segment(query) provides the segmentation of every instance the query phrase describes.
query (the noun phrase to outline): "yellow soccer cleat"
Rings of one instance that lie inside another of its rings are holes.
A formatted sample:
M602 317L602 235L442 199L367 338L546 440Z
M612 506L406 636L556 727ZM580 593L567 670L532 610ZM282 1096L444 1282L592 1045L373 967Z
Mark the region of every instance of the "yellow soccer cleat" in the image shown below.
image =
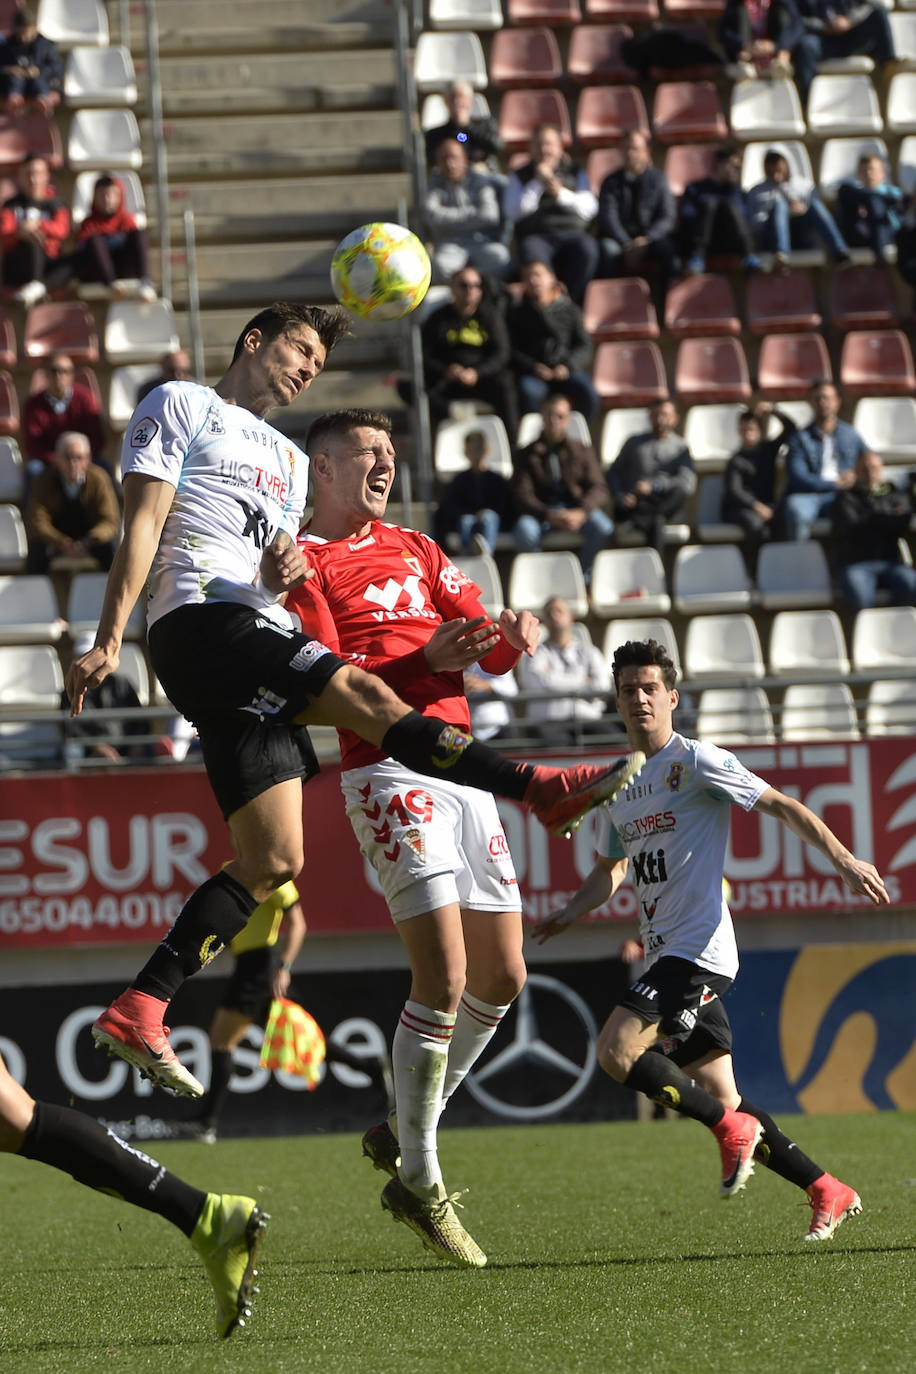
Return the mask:
M269 1219L253 1199L242 1196L209 1193L191 1237L191 1244L203 1260L217 1299L216 1319L218 1334L225 1339L251 1315L250 1298L260 1290L252 1283L258 1272L255 1266L256 1256Z

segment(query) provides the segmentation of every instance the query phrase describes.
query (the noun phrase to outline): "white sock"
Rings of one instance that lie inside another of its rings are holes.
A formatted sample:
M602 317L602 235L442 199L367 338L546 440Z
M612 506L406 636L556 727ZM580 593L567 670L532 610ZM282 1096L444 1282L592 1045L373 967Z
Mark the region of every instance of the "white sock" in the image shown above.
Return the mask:
M448 1062L442 1096L443 1109L453 1093L464 1079L492 1038L511 1005L499 1006L482 1001L465 990L458 1008L454 1031L448 1051Z
M393 1040L392 1061L397 1111L397 1131L401 1157L400 1176L403 1182L415 1192L434 1190L443 1183L437 1152L436 1135L448 1058L449 1046L456 1020L455 1014L436 1011L408 999L401 1014Z

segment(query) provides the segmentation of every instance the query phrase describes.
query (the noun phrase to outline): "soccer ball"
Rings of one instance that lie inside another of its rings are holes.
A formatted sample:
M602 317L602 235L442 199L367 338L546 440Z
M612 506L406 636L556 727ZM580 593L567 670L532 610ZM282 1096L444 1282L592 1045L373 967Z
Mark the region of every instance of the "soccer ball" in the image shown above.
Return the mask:
M371 223L354 230L339 243L333 255L331 267L331 284L336 297L345 308L362 318L394 321L409 313L422 301L430 284L431 268L428 255L421 241L406 227L391 223Z

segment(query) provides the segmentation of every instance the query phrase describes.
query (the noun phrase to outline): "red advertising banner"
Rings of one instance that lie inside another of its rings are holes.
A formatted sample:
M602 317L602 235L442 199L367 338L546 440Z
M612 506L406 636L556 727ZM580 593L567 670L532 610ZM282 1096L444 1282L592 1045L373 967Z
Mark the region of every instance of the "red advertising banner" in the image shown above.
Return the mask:
M156 941L167 930L188 894L231 855L229 836L202 772L149 769L97 774L5 778L0 789L0 948ZM884 875L894 906L916 905L916 737L846 743L739 748L741 759L778 789L799 798L823 819L859 857L873 861ZM389 917L373 875L361 857L346 818L336 770L326 770L303 791L307 863L299 882L312 933L389 930ZM736 914L846 910L862 902L847 891L828 863L773 819L734 807L726 872L732 886L731 907ZM519 804L501 801L499 808L518 874L525 914L534 920L559 907L581 883L593 864L594 826L587 820L570 842L552 838ZM636 901L628 883L591 920L632 920Z

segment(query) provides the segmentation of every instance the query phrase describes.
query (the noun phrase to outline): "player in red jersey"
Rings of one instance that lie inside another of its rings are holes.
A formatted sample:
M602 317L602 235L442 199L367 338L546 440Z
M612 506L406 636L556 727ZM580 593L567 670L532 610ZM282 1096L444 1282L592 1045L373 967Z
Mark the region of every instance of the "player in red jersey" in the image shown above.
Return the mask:
M526 979L517 880L492 796L451 782L420 776L345 729L340 734L346 807L363 852L373 865L411 963L412 986L393 1039L396 1114L364 1137L364 1152L392 1177L382 1193L382 1206L414 1229L433 1252L458 1264L481 1266L486 1258L456 1218L438 1163L436 1132L442 1108L491 1039ZM469 715L462 670L478 660L490 672L503 674L537 646L537 620L529 613L504 610L495 626L482 610L477 586L424 534L383 523L396 468L388 418L380 413L357 410L319 416L309 434L314 515L299 541L314 575L288 599L287 609L299 614L306 632L358 666L378 674L414 708L468 732Z

